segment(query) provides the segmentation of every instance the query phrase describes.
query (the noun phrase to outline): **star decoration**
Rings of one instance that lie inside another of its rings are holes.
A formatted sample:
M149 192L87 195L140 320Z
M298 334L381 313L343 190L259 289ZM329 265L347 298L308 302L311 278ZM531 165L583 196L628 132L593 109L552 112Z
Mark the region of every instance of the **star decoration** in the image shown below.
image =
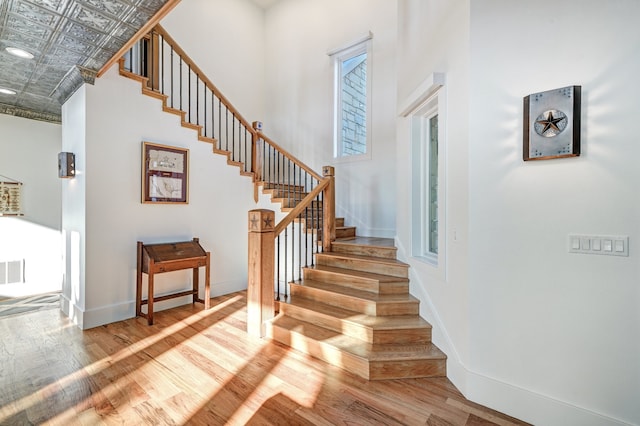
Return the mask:
M256 216L257 215L251 215L250 222L250 229L257 229L257 227L259 220Z
M562 131L558 126L558 122L559 123L567 118L565 117L553 117L553 111L549 111L547 115L546 119L540 120L535 121L544 126L544 127L540 133L545 134L549 130L554 130L556 134Z
M273 221L271 217L269 216L265 218L264 223L265 228L271 228L273 226L272 223Z

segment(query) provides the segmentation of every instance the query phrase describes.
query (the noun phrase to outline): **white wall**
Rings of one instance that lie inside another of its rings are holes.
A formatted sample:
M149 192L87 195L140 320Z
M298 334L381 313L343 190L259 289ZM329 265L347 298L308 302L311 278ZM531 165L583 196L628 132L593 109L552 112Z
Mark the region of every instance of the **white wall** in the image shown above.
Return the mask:
M514 2L506 0L481 0L471 2L471 90L469 187L470 265L469 269L471 370L478 375L478 386L470 387L470 397L493 406L506 406L529 421L542 424L608 424L618 420L640 425L640 255L637 249L640 240L639 145L636 140L638 111L640 62L638 55L640 4L635 0L617 0L605 3L593 0ZM570 85L582 85L582 155L578 158L523 163L522 159L522 98L528 94ZM568 254L567 235L573 233L630 236L630 257Z
M401 104L431 72L444 72L447 109L446 144L446 279L407 256L410 245L410 172L405 169L409 155L407 122L398 121L398 244L412 266L412 291L422 299L426 317L435 322L434 339L449 354L449 376L468 398L531 422L548 425L640 424L640 342L639 294L640 264L634 248L638 237L640 197L634 187L640 176L634 160L640 149L633 141L639 91L633 80L640 67L636 52L640 37L636 23L640 5L631 0L606 3L582 1L522 3L503 0L458 1L454 2L408 0L399 2L398 99ZM583 85L582 157L526 163L522 161L522 100L527 94L570 85ZM568 254L567 237L569 233L630 235L629 258Z
M211 274L212 296L245 289L247 277L247 211L257 207L253 201L253 185L250 177L241 177L238 168L226 165L226 157L212 154L212 145L197 141L197 132L180 127L179 117L162 112L160 101L140 94L141 84L120 76L115 65L92 86L84 85L63 107L63 146L77 155L78 176L66 183L63 193L63 226L65 238L66 271L63 308L81 328L87 328L135 316L136 241L147 243L188 240L198 236L202 245L212 256ZM263 31L263 11L249 1L182 1L162 23L168 32L248 120L255 120L262 110L262 70L253 68L262 62L253 57L261 51ZM141 204L141 141L188 148L190 152L189 205ZM187 270L157 276L155 295L191 288L191 275ZM158 310L190 302L185 296L156 304ZM201 289L204 284L204 268L201 268Z
M86 205L73 205L75 210L84 208L84 231L81 225L64 229L68 232L78 232L86 250L79 249L84 256L85 273L80 275L80 288L85 289L76 308L83 319L77 323L86 328L134 316L136 264L136 241L151 243L189 240L199 236L201 245L212 255L211 278L213 296L246 288L247 216L239 213L254 208L252 178L239 176L239 169L226 164L226 157L213 154L211 145L196 140L196 132L181 127L178 117L161 111L161 101L140 94L140 83L119 76L115 66L92 86L84 86L86 122L84 155L80 155L78 161L79 177L68 183L85 183ZM189 205L141 204L141 141L146 141L189 149ZM156 295L190 288L190 273L186 271L160 275L156 281ZM156 309L187 303L187 298L160 303ZM205 280L201 268L201 284ZM65 216L75 214L65 210Z
M336 0L316 0L302 1L282 0L266 11L266 98L268 106L265 118L265 133L317 171L324 165L335 165L337 215L345 217L347 224L357 226L359 235L393 236L395 232L395 183L394 104L388 100L395 98L396 1L378 0L355 0L347 2ZM333 158L333 70L331 58L326 54L331 50L342 47L366 35L370 30L373 34L373 49L370 64L372 86L371 160L336 162Z
M84 327L84 317L86 293L85 285L86 277L86 202L87 181L86 128L86 85L78 89L67 101L62 107L62 149L66 152L71 152L75 154L76 176L72 179L65 179L62 183L62 233L64 265L64 277L62 289L61 308L80 328Z
M264 69L265 65L264 44L265 33L264 11L249 0L189 0L180 2L160 23L217 87L249 122L262 121L264 114Z
M411 293L421 299L421 315L434 325L434 342L448 354L448 375L461 391L466 392L466 369L469 363L468 240L468 148L469 6L466 1L437 0L433 1L410 0L398 2L398 102L400 111L418 94L416 89L428 81L433 73L445 73L445 85L440 91L439 122L443 135L440 167L444 169L444 184L446 196L439 201L439 209L444 211L443 225L444 245L439 247L440 256L437 268L411 256L412 239L411 218L412 207L411 190L412 186L410 118L399 118L396 135L397 151L397 242L399 257L410 264Z
M0 286L0 296L16 296L60 290L62 278L60 243L61 209L61 187L60 180L57 176L57 155L61 150L61 125L5 115L0 115L0 176L0 180L16 180L22 182L22 209L25 216L17 217L0 217L0 261L25 259L25 282Z

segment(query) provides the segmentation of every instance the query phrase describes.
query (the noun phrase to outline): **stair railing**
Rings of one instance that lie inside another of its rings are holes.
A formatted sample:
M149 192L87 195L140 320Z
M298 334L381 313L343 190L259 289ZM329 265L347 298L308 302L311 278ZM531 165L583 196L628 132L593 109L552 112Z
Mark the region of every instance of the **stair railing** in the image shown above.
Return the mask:
M138 76L144 81L143 93L163 99L163 110L180 115L184 126L197 130L199 139L214 144L214 152L227 155L229 163L240 167L241 174L253 175L255 156L255 149L257 133L250 124L161 26L157 25L125 54L121 62L124 73Z
M183 126L198 130L198 139L213 144L213 151L227 156L229 164L240 167L241 174L254 177L254 197L257 203L259 185L289 212L286 217L276 224L274 211L253 210L249 213L248 329L253 334L263 335L263 323L274 315L274 301L288 298L288 284L302 279L302 268L314 265L314 256L318 251L329 250L335 238L335 184L333 167L325 166L321 176L263 134L260 122L250 124L161 26L157 25L125 54L120 62L121 74L140 80L143 85L143 92L163 100L163 110L180 115Z

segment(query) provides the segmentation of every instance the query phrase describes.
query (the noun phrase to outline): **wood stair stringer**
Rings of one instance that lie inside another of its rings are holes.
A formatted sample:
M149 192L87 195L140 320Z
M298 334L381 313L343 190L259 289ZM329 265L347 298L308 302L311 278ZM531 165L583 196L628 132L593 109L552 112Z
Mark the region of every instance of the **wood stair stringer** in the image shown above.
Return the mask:
M239 168L240 175L250 177L255 181L255 173L244 171L244 163L231 160L231 152L217 148L218 140L215 138L208 137L203 134L203 126L189 122L186 117L187 113L179 109L173 107L167 104L168 96L156 90L148 88L148 84L149 78L124 70L124 61L122 58L119 63L119 72L121 76L140 82L142 94L149 96L162 101L162 110L180 117L182 127L193 130L197 132L197 140L213 144L213 153L227 156L227 165L235 166Z

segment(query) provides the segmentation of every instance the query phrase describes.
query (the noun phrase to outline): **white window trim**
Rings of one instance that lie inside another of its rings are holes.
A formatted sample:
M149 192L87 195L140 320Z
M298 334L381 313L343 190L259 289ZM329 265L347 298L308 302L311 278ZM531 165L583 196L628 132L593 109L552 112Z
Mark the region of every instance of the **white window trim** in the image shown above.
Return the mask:
M333 111L333 155L334 161L338 163L368 160L372 158L372 76L372 42L373 34L370 30L366 35L350 42L339 48L333 49L326 53L331 57L333 64L333 90L334 94ZM367 57L367 90L366 121L367 125L366 146L366 151L364 154L350 155L338 155L341 151L342 131L342 116L341 111L342 103L340 87L340 65L343 58L355 56L366 51Z
M406 123L409 127L411 164L411 233L412 237L411 248L411 257L424 263L433 276L446 282L446 255L447 251L446 236L446 218L447 214L446 201L447 186L446 179L446 154L447 150L446 135L446 102L444 86L444 73L433 73L398 106L399 116L406 119ZM425 120L437 113L438 116L438 254L424 255L423 246L423 218L424 196L423 192L424 166L422 159L415 153L421 153L425 146L415 146L422 143L422 139L414 133L422 129L415 129L416 120Z

